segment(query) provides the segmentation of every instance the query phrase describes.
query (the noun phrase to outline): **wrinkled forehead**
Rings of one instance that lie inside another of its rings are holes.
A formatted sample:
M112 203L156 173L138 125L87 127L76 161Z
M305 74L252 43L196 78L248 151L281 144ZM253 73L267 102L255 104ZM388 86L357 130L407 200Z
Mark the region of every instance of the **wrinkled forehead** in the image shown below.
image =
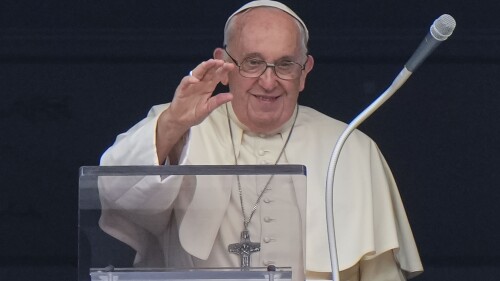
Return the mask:
M256 0L258 1L253 1L246 4L240 8L231 15L226 22L224 31L226 32L229 24L235 15L239 14L249 9L260 7L271 7L276 8L287 13L293 17L301 24L304 29L305 35L305 41L307 42L309 38L308 30L305 24L299 16L295 12L285 5L281 3L276 1L264 0Z

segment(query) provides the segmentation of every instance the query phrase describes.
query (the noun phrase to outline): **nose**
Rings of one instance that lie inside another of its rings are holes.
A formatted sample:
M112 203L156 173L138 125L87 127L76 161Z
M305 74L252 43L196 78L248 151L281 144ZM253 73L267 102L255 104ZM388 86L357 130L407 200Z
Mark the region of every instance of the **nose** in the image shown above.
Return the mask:
M279 79L274 71L274 67L272 66L267 66L266 70L264 72L259 78L259 85L266 90L271 90L275 88L277 84L277 79Z

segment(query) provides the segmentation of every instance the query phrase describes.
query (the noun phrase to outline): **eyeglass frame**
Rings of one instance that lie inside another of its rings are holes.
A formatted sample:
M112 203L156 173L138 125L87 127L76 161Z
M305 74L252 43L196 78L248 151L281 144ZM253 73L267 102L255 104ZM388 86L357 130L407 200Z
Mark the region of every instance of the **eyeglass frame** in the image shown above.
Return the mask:
M294 78L282 78L278 73L276 70L276 64L274 63L269 63L264 60L260 60L267 65L266 66L260 74L254 77L250 77L246 76L241 73L242 69L241 69L243 62L244 62L248 59L250 59L250 57L244 58L241 64L237 61L237 60L233 58L227 50L227 45L224 45L223 48L226 53L233 61L238 68L240 70L238 71L241 76L245 78L258 78L267 71L268 68L272 68L274 74L279 78L287 81L294 80L300 77L300 74L298 77ZM306 65L309 59L308 55L304 64L303 64L293 61L287 61L296 65L300 66L300 70L301 72L305 70Z

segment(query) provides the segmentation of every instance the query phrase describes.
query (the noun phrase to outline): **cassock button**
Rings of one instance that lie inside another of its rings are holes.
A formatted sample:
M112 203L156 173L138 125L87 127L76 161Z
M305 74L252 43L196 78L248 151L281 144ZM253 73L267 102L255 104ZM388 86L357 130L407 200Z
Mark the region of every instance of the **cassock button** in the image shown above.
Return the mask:
M265 203L270 203L271 201L272 200L268 198L264 198L263 201Z
M265 152L264 150L259 150L258 153L259 156L264 156Z
M266 216L265 218L264 216L264 221L267 222L271 222L272 220L272 218Z
M264 239L263 239L265 243L267 243L271 242L272 239L269 237L264 237Z

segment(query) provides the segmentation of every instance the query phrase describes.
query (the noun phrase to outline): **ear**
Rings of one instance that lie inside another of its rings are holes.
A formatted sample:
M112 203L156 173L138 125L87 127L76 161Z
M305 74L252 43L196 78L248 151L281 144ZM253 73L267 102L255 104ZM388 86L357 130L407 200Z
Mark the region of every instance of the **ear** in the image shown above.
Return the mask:
M301 91L304 89L305 85L306 78L309 72L313 69L314 63L314 58L310 55L308 55L308 58L305 65L305 69L304 69L302 74L300 78L300 84L299 91Z
M225 60L225 54L224 49L220 48L216 48L213 53L213 55L214 59L223 60ZM222 76L224 77L221 77L221 83L224 85L228 85L229 79L228 73Z

